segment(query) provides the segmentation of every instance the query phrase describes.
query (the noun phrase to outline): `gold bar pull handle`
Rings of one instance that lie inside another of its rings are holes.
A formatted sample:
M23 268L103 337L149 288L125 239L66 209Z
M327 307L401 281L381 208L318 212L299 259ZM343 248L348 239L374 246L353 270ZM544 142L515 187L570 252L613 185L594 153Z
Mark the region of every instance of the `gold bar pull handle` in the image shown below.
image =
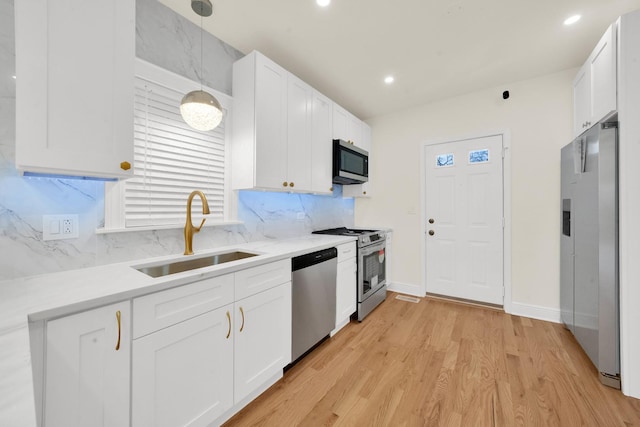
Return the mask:
M117 352L120 348L121 338L121 311L118 310L116 313L116 317L118 325L118 337L115 349Z
M242 323L240 328L240 332L242 332L244 328L245 323L245 319L244 312L242 307L239 308L239 309L242 316Z
M231 331L231 321L230 312L228 311L227 310L226 314L228 322L228 332L226 336L226 340L227 339L230 337Z

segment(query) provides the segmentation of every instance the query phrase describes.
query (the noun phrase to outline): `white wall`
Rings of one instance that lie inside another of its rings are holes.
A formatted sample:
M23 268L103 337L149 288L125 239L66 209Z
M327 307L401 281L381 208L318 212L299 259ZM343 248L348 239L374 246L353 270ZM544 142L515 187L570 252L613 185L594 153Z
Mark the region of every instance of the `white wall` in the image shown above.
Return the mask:
M428 140L510 129L511 134L512 198L512 290L513 312L559 321L560 148L572 140L572 81L578 69L572 69L530 80L518 82L449 99L368 120L373 132L373 142L371 171L375 182L374 198L356 201L355 221L358 226L384 225L394 229L391 282L418 287L422 279L420 208L420 189L421 145ZM510 90L509 100L502 99L502 90Z

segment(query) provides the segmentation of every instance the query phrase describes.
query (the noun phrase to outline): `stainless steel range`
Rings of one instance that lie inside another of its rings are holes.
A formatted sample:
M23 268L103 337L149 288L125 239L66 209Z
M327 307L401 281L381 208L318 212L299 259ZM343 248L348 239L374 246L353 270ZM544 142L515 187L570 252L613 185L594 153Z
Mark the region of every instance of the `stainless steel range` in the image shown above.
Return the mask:
M352 229L343 227L339 228L315 231L314 234L323 234L357 236L357 267L358 271L357 278L357 315L358 321L362 321L375 307L385 300L387 288L386 283L386 232L378 230Z

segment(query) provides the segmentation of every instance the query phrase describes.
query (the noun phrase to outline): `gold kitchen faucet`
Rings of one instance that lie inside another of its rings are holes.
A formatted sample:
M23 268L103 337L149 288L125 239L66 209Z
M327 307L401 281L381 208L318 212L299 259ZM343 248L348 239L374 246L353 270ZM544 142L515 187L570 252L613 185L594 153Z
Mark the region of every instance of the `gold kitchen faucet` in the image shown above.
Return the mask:
M193 235L200 231L205 222L206 218L203 218L199 227L194 227L192 223L191 212L193 198L197 195L202 199L202 213L206 215L210 214L210 211L207 200L203 192L195 189L195 191L191 192L187 201L187 215L184 229L185 249L184 255L192 255L193 251L192 247L193 243Z

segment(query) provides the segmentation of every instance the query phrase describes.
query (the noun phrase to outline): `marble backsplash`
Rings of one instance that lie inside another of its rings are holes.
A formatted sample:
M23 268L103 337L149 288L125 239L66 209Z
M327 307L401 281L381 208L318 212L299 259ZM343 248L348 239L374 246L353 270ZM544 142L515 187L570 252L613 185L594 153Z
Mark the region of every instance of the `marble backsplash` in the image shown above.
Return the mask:
M0 0L0 280L172 254L183 253L183 236L181 228L150 231L96 234L96 229L104 224L104 183L96 181L29 177L22 177L15 167L15 61L13 0ZM353 225L354 199L343 199L338 191L332 196L319 196L300 194L241 191L238 195L238 218L244 224L203 228L194 240L194 251L265 239L292 237L307 234L316 229ZM195 80L200 78L194 65L199 57L199 28L155 0L137 0L136 52L139 57L174 72ZM231 93L231 64L243 55L239 51L206 33L205 83L222 92ZM79 238L66 240L43 241L43 215L79 214Z

